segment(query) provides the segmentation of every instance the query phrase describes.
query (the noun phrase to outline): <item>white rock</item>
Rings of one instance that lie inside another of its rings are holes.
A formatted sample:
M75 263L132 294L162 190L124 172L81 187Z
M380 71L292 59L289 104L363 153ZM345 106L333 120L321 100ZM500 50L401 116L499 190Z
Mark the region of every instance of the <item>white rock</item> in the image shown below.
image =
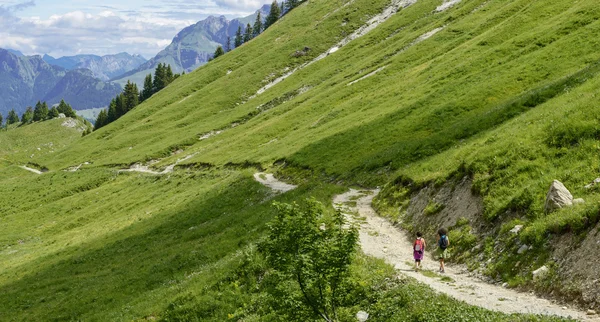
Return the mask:
M548 267L546 267L545 265L532 272L534 281L541 279L542 279L547 275L549 271Z
M336 52L339 50L339 47L334 47L332 48L328 51L328 55Z
M586 201L582 198L576 198L578 199L574 199L573 202L574 205L580 204L584 204L585 202Z
M502 286L503 288L507 288L508 287L508 283L503 283Z
M529 246L525 245L523 245L518 249L517 253L520 254L524 253L525 252L529 249Z
M66 118L66 115L64 113L60 113L58 116L59 119Z
M587 315L595 315L598 313L594 310L591 309L587 310Z
M573 196L564 185L559 180L554 180L547 194L544 210L547 212L551 212L557 209L570 206L573 204Z
M509 231L512 233L517 234L522 230L523 226L524 225L517 225L515 226L514 227L514 228Z
M358 311L356 315L357 319L362 322L366 321L368 319L369 315L368 313L363 311Z

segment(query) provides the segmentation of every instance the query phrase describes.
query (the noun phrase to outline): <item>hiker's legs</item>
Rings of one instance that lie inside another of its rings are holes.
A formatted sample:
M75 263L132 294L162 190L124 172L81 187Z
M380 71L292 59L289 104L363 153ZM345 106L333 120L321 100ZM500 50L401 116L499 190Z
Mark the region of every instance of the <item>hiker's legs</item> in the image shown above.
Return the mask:
M444 260L443 258L440 258L440 271L443 272L445 271Z

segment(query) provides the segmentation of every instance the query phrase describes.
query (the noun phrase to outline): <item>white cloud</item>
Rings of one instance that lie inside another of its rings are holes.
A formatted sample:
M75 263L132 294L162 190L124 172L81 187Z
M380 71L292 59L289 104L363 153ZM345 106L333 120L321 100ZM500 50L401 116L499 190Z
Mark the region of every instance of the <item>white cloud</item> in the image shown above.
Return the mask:
M259 9L263 4L269 4L273 1L255 0L215 0L215 3L220 7L245 10L251 10L253 11Z
M132 53L139 53L149 58L168 45L177 32L196 21L167 19L148 14L132 15L128 16L119 14L112 11L103 11L97 14L92 14L79 11L74 11L59 15L52 15L46 19L40 19L39 17L21 18L5 24L0 19L0 47L16 49L28 54L36 53L38 54L49 53L57 56L73 54L79 52L99 54L99 55L126 51Z
M170 43L171 39L182 29L199 21L210 15L225 15L230 18L244 16L253 12L272 0L210 0L198 1L176 0L103 0L101 5L92 0L81 0L69 2L52 2L38 1L37 6L34 1L19 2L15 0L8 5L2 5L0 0L0 47L19 50L28 55L47 53L56 57L81 53L103 55L126 51L132 54L141 54L147 58L151 58Z

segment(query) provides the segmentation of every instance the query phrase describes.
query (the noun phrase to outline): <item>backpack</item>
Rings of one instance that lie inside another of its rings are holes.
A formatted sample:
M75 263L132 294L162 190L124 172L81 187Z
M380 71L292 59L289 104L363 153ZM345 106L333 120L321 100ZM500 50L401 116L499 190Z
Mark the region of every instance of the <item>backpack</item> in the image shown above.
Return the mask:
M443 250L445 250L448 246L448 239L446 235L442 235L439 241L439 247Z
M414 244L414 251L421 252L423 252L424 247L423 242L424 241L420 238L417 238Z

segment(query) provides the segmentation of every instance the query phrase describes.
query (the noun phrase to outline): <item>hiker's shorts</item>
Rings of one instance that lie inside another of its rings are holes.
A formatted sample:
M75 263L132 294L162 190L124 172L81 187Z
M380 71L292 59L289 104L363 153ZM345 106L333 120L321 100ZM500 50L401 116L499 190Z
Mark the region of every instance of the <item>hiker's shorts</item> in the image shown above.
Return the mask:
M443 250L442 249L438 247L435 254L436 258L436 259L440 260L441 259L448 259L449 257L449 253L447 249Z

